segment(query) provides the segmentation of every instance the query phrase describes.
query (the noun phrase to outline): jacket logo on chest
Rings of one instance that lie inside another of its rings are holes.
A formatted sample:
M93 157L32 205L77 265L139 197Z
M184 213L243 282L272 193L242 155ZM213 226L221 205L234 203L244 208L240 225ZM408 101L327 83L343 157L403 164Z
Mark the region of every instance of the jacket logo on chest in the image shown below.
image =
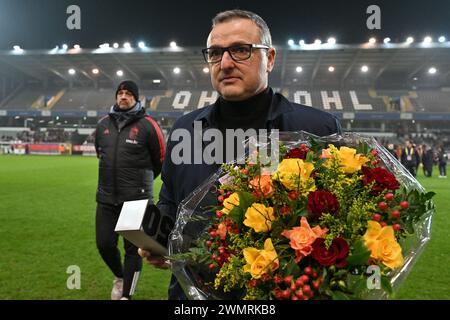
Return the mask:
M132 140L136 140L137 137L139 132L139 128L135 126L131 128L129 134L128 139Z
M107 128L103 131L103 135L109 135L110 133L109 129Z
M138 141L136 139L138 135L139 131L139 128L135 126L131 128L129 133L128 135L128 139L125 140L126 143L134 144L138 144Z

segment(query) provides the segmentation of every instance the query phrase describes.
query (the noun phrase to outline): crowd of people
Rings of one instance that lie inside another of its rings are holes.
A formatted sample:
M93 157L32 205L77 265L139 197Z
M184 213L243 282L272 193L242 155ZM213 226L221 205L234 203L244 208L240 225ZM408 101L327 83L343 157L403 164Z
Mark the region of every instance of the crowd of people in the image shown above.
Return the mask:
M73 141L79 135L77 131L66 131L61 128L48 128L45 130L25 131L18 132L15 136L9 135L2 135L0 141L5 142L30 143L69 143Z
M442 143L434 145L428 144L417 144L410 140L406 140L403 144L396 144L387 142L383 142L383 144L386 148L396 159L400 161L407 170L408 170L415 178L421 166L425 177L432 177L433 167L438 165L439 173L439 178L447 178L446 169L448 159L448 155Z

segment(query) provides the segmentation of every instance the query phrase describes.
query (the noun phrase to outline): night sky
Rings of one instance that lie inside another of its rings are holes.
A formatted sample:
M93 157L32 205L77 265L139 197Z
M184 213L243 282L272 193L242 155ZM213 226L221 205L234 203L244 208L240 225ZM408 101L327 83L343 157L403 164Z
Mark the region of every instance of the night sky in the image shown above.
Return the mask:
M303 39L308 43L319 37L323 42L330 36L336 36L338 43L361 43L367 41L372 35L380 39L389 36L393 42L402 42L410 35L421 41L428 33L435 39L442 34L450 39L450 0L411 1L401 0L379 1L344 1L300 0L294 1L282 0L272 1L270 5L267 0L194 0L184 1L162 0L158 1L130 0L126 1L102 0L0 0L0 50L9 50L16 44L25 49L50 49L65 42L70 45L79 44L85 48L97 48L98 44L129 41L134 45L141 40L154 47L167 46L172 39L182 46L204 46L210 29L211 18L219 11L235 8L251 10L262 16L267 22L271 30L274 44L283 46L290 37L297 41ZM370 4L378 4L381 9L381 30L367 30L366 21L369 16L365 11ZM67 15L66 8L72 4L78 5L81 10L81 30L68 30L66 26Z

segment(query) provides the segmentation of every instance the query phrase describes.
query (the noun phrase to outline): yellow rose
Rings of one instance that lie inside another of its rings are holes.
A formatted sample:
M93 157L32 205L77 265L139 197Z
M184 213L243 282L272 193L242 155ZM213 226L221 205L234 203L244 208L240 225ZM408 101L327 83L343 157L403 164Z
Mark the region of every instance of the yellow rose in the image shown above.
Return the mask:
M357 171L361 170L361 166L366 163L369 159L361 154L356 154L356 149L343 146L338 150L336 152L343 170L346 173L351 174Z
M402 254L402 250L396 239L385 238L378 242L377 254L382 263L392 269L394 269L403 265L404 261Z
M293 158L284 159L278 166L277 170L273 176L280 181L288 190L298 190L307 183L314 168L313 163L305 162L301 159Z
M271 207L266 207L265 205L257 203L253 203L251 207L246 210L245 216L244 225L254 229L256 233L257 232L266 232L271 230L271 224L276 218L274 214L274 209Z
M363 237L364 240L367 247L371 253L371 257L380 261L387 266L392 269L402 266L404 262L402 254L402 250L395 237L393 227L389 226L382 227L377 221L369 221L367 230Z
M374 221L368 221L368 227L365 234L364 234L363 238L367 247L371 252L375 252L375 250L374 246L376 245L377 239L380 233L382 228L380 224L378 222Z
M239 197L237 193L233 193L227 198L223 201L223 207L222 211L224 214L228 214L233 208L239 206Z
M269 271L273 271L279 268L279 261L274 247L270 238L265 240L263 251L252 247L243 250L244 257L247 263L244 267L244 272L250 272L253 278L258 279L264 274Z

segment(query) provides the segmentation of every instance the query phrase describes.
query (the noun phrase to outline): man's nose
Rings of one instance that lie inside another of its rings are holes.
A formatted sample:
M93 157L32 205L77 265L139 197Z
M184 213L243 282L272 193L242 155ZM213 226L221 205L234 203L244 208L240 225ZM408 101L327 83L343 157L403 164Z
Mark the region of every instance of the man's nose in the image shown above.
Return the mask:
M226 50L223 54L221 62L221 69L228 69L234 67L234 61L231 56L229 52L227 51Z

